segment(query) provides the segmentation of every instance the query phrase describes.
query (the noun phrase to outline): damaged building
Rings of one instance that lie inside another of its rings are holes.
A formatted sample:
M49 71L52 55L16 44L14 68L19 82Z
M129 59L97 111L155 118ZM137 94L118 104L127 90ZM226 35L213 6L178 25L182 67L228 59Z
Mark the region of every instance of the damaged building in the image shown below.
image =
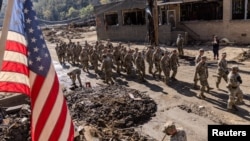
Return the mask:
M186 35L188 41L196 40L207 41L212 40L212 35L217 35L221 38L226 38L234 42L246 44L250 42L250 30L249 26L250 20L250 0L161 0L157 1L158 17L158 32L159 43L164 43L164 44L175 41L178 34ZM145 10L147 6L147 0L126 0L93 7L96 17L96 21L97 35L99 40L104 40L109 39L113 41L136 42L148 42L148 38L147 17L149 13Z

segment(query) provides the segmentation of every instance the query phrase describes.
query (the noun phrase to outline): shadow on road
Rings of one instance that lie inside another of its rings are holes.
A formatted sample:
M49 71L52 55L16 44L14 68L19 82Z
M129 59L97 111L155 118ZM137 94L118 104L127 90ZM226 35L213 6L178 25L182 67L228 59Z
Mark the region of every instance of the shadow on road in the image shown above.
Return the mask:
M205 100L208 102L212 103L214 105L218 105L214 107L216 108L223 111L232 113L246 120L250 120L250 118L249 111L248 111L244 109L238 105L237 106L237 107L239 111L229 111L227 110L227 106L228 94L226 93L220 93L213 91L211 91L210 94L213 95L213 96L219 98L216 100L217 99L206 98ZM244 104L245 106L249 107L250 105Z
M179 93L181 94L189 97L196 96L196 93L190 90L193 89L193 84L186 82L178 80L179 81L172 81L169 86L170 87L175 90Z

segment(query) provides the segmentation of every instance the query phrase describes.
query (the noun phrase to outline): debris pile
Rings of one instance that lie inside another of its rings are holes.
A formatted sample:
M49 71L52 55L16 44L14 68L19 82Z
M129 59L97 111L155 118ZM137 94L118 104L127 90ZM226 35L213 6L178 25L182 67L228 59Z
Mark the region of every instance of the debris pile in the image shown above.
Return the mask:
M75 141L83 141L87 140L87 133L90 133L91 138L96 138L103 141L107 141L114 140L118 141L123 140L132 141L136 140L141 141L156 141L156 140L142 133L140 125L148 121L153 116L154 116L157 109L156 103L146 95L136 90L123 87L123 86L114 85L112 86L107 86L97 87L94 89L86 89L79 91L74 91L70 94L66 95L67 100L70 111L74 122L77 135L75 137ZM30 141L30 114L31 116L30 105L22 105L6 108L2 108L0 112L0 141ZM91 130L86 130L86 127L91 127Z
M31 116L30 106L28 105L19 105L21 106L17 106L8 108L5 109L1 108L0 113L0 140L3 141L29 141L31 140L30 131L30 114Z
M88 123L100 127L126 128L139 125L144 123L148 121L153 116L154 116L157 109L156 103L150 98L147 95L143 94L136 90L123 87L123 86L114 85L107 87L101 87L97 88L91 92L87 93L85 92L81 92L73 94L68 95L67 98L71 112L73 118L79 120L84 120Z

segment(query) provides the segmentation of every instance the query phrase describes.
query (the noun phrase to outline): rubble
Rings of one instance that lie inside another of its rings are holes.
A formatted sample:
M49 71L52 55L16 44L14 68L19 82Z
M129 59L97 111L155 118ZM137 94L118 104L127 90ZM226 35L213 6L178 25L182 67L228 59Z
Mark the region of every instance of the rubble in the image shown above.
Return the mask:
M155 139L141 133L140 130L142 124L150 120L152 116L154 116L157 109L157 104L145 94L133 89L129 89L122 86L114 85L112 86L105 86L95 87L95 89L85 89L78 91L74 91L66 96L73 120L75 125L76 133L75 141L85 141L89 138L96 138L103 141L120 141L124 140L129 141L155 141ZM30 117L31 113L30 106L26 104L5 108L1 108L0 113L0 141L30 141ZM91 130L87 128L91 126Z
M114 86L102 87L97 88L91 92L87 93L83 92L79 92L67 96L67 100L69 101L69 106L71 110L72 116L75 119L81 120L85 120L87 123L95 125L99 127L109 127L122 128L126 128L139 125L144 123L148 121L153 116L154 116L157 109L157 105L152 99L136 90L123 87L124 86L112 85Z
M78 92L71 94L67 96L67 101L69 101L69 106L73 119L75 119L77 125L81 126L83 120L88 125L95 127L95 132L93 136L105 141L114 140L132 140L137 140L146 141L155 140L145 135L141 135L140 133L136 132L136 128L149 120L154 116L157 109L156 103L150 98L146 95L136 90L123 87L123 86L114 85L112 86L104 86L95 88L91 91L87 90L84 92Z

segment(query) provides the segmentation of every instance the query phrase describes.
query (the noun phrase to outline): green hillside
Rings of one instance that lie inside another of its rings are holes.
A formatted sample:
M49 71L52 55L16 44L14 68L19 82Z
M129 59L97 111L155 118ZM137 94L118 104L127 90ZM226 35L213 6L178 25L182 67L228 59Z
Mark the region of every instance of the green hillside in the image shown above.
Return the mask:
M110 2L117 1L118 0L32 0L34 3L34 9L35 9L37 13L37 17L40 19L50 21L58 21L67 20L79 17L83 18L84 17L91 15L93 12L93 7L94 5L105 4ZM0 22L1 24L4 17L4 14L6 6L7 0L3 0L3 3L2 8L0 14Z

